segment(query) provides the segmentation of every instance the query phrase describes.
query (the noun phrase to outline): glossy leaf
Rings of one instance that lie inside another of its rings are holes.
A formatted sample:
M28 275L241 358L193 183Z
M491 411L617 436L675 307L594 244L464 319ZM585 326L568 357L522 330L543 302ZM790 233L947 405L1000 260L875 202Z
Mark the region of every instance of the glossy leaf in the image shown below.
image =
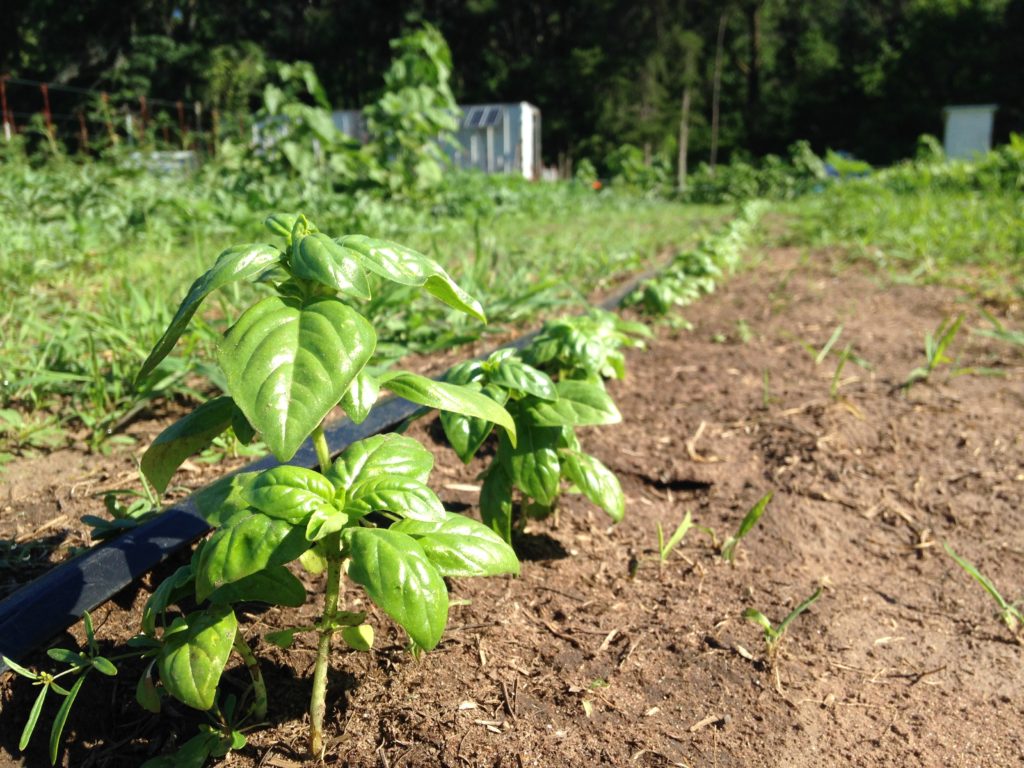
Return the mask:
M561 430L553 427L538 427L527 424L521 430L519 444L515 446L503 445L500 450L507 455L513 483L526 495L545 505L551 505L558 493L561 470L559 458L556 450ZM504 443L506 435L502 434L499 438Z
M263 224L272 232L286 238L290 241L292 231L298 219L298 215L285 213L275 213L267 217Z
M516 426L508 412L503 407L487 396L470 388L439 381L408 372L394 372L382 375L378 379L379 383L399 396L417 404L474 417L495 423L505 428L512 443L516 442Z
M486 318L479 302L463 290L436 261L418 252L399 244L362 235L350 235L337 240L339 245L355 250L363 256L363 265L380 276L403 285L424 287L426 291L453 308L474 316L486 323Z
M213 706L218 683L231 651L237 629L237 620L232 610L225 606L219 606L188 615L186 629L168 635L157 658L157 667L164 686L168 693L187 705L205 712Z
M443 410L440 414L440 422L450 445L465 464L470 462L492 431L494 426L492 422ZM507 391L499 385L487 384L480 391L500 405L504 405L508 397ZM470 383L470 387L479 386Z
M195 567L197 600L203 601L217 588L237 581L271 566L284 564L298 557L310 545L304 536L304 528L260 513L255 513L236 519L229 525L221 528L205 543Z
M143 763L141 768L203 768L221 742L220 734L202 732L187 741L171 755L163 755L152 758Z
M370 299L370 290L366 275L360 262L360 255L352 250L339 245L329 237L321 233L304 235L293 249L290 264L291 271L296 278L314 281L353 297L363 299Z
M617 523L623 519L625 511L625 498L616 475L597 459L589 454L576 451L565 450L561 452L563 473L589 500L602 509Z
M341 530L349 521L348 514L332 506L327 506L314 512L306 521L305 534L307 541L314 542L318 541L330 534Z
M334 487L322 474L302 467L283 465L259 473L247 492L247 497L251 506L271 517L282 519L294 524L304 520L315 512L330 513L333 509Z
M279 249L267 244L237 245L223 252L210 269L193 283L170 324L145 361L136 379L140 380L153 371L172 349L204 299L212 292L230 283L254 278L281 261L283 254Z
M220 363L226 375L231 395L248 420L262 435L269 448L280 461L288 461L331 409L338 403L373 352L377 340L372 326L357 312L333 297L317 297L302 301L273 295L264 299L248 309L228 333L221 346Z
M354 626L347 626L341 629L341 635L343 640L348 646L354 650L362 652L367 652L372 649L374 638L374 631L372 626L364 624Z
M422 483L426 482L434 463L433 455L414 439L392 433L377 435L355 442L343 451L324 475L337 489L347 489L355 483L377 477L398 477L416 480Z
M372 601L407 631L412 640L420 647L429 650L437 646L447 622L448 608L448 593L442 577L417 541L409 535L385 529L356 528L346 537L350 559L348 574L351 579L365 588Z
M543 400L553 401L559 397L554 383L548 375L516 358L503 360L488 373L488 379L490 383L509 389L532 395Z
M534 425L551 427L566 426L604 425L621 422L621 415L611 398L600 384L574 380L564 380L557 383L558 399L552 402L532 399L524 405L527 417Z
M480 501L481 515L484 524L506 542L511 542L512 512L512 494L513 484L510 471L503 462L499 461L491 465L482 485Z
M195 508L211 526L216 527L227 524L235 517L249 510L248 490L258 476L259 472L249 472L225 476L193 494L190 500Z
M446 513L439 499L429 487L415 479L383 475L357 481L349 490L344 511L353 520L375 511L389 511L402 517L426 521L442 521Z
M211 399L160 433L143 455L141 462L141 469L146 478L159 493L163 493L178 467L190 456L209 446L213 440L230 426L235 412L234 402L230 397L222 396Z
M216 589L208 598L213 605L224 605L251 601L291 607L301 607L306 601L307 594L303 583L284 566L273 566Z
M353 423L360 424L366 419L379 396L379 386L375 378L364 368L355 378L342 398L340 404Z
M408 534L417 540L432 563L444 577L464 577L519 573L519 563L514 551L496 532L480 522L456 513L445 513L445 519L439 522L428 522L406 519L391 526L390 530Z

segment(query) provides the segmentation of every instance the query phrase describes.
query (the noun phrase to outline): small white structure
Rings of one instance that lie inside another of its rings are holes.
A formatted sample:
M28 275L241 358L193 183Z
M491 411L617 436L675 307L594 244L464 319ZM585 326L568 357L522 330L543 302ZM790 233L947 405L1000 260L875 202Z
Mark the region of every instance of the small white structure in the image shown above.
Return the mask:
M991 150L994 115L998 105L990 104L982 105L964 105L948 106L943 110L944 120L944 150L948 159L969 159L978 154L984 154Z
M457 166L468 169L473 168L489 173L517 174L532 180L540 179L542 173L541 148L541 117L539 108L527 102L471 105L461 106L463 113L456 135L457 147L446 149Z
M443 147L456 166L466 169L476 169L489 173L517 174L532 180L540 179L542 171L541 146L541 114L537 107L526 102L517 103L461 105L462 114L455 135L455 145ZM365 144L370 138L365 117L360 110L340 110L332 113L334 125L342 132Z

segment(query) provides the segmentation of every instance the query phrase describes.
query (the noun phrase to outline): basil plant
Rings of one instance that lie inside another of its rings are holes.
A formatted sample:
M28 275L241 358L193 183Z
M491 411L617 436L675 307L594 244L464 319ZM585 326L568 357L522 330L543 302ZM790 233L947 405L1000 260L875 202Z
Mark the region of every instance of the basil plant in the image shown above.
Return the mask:
M523 361L516 349L501 349L482 361L469 361L453 367L446 376L446 381L475 389L506 408L515 423L516 431L499 433L496 456L484 472L480 504L483 521L509 543L514 529L523 525L527 517L546 518L556 510L564 479L570 492L581 493L617 522L624 518L625 500L617 476L595 457L583 451L575 432L576 427L619 423L622 417L599 379L595 381L568 379L555 382L545 373ZM464 413L441 413L441 423L447 439L461 459L467 464L481 447L495 425L484 418ZM519 491L518 515L513 491Z
M307 600L306 588L287 564L297 561L311 571L326 573L321 619L309 626L280 628L267 639L286 648L300 632L314 633L317 647L310 710L310 751L322 756L327 670L334 636L355 650L369 650L374 637L364 612L344 612L339 604L343 574L364 589L370 600L408 633L413 649L430 650L439 643L449 613L445 578L519 573L513 550L486 525L446 510L427 483L434 457L412 438L387 433L358 441L333 459L324 436L324 420L339 405L355 423L365 419L383 388L422 405L501 425L505 444L516 446L516 423L497 401L472 388L398 371L374 376L366 368L377 344L373 324L359 309L382 280L421 288L451 307L484 320L482 308L434 260L400 245L357 234L331 239L301 215L274 215L265 222L285 245L254 244L229 248L194 284L139 373L148 376L170 351L207 295L237 281L261 281L268 293L243 312L225 334L218 354L228 393L211 400L163 432L146 452L141 465L147 477L162 493L179 464L229 428L245 443L259 435L282 465L226 478L196 495L196 506L217 529L184 566L157 588L146 607L141 635L132 643L153 661L138 688L139 701L155 710L166 694L192 707L217 713L224 709L217 685L233 651L242 659L252 679L248 712L257 722L266 716L267 696L258 663L233 609L242 600L299 607ZM222 753L230 739L206 731L189 748L204 754ZM286 464L310 436L320 465L314 470Z

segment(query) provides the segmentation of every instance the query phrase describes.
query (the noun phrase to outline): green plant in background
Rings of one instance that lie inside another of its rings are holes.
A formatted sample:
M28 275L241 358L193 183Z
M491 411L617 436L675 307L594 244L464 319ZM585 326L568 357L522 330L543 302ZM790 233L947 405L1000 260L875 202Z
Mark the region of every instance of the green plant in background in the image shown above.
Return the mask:
M947 542L943 542L944 549L954 560L962 570L978 582L993 599L999 607L998 616L1002 622L1013 635L1018 642L1024 642L1024 615L1018 607L1019 603L1010 603L1006 601L989 578L983 574L970 562L956 553Z
M728 538L723 544L720 551L721 557L727 562L733 562L737 545L750 531L758 522L765 511L773 496L772 491L762 496L744 517L736 533Z
M653 334L644 323L625 320L615 313L592 308L584 314L546 322L538 334L523 352L523 357L526 362L546 372L555 380L572 379L599 382L603 379L624 379L626 370L623 349L642 349Z
M518 444L513 444L505 432L499 434L497 452L483 475L480 504L483 521L509 543L514 526L522 525L528 517L543 519L553 513L562 490L562 480L570 482L569 491L582 493L618 523L625 513L625 500L617 478L601 461L583 451L575 432L576 427L618 423L622 418L602 383L579 379L564 379L556 383L547 374L524 362L514 349L502 349L482 361L467 361L452 368L446 375L446 381L469 387L505 406L516 425ZM463 414L441 413L441 423L450 444L465 463L471 461L494 427L490 421ZM516 515L513 490L518 490L521 496Z
M743 617L760 626L763 630L769 663L774 664L778 654L779 646L789 626L798 616L804 612L820 598L823 591L820 587L785 617L776 628L765 615L756 609L749 608L744 611Z
M338 404L357 423L367 416L383 387L423 405L452 410L504 426L503 440L516 447L515 423L496 401L470 389L398 371L375 377L365 369L377 343L374 328L356 307L369 299L377 279L420 287L455 309L484 318L479 302L464 292L436 262L403 246L355 234L332 240L301 215L275 215L266 220L269 229L286 240L284 249L260 243L229 248L193 285L138 374L147 377L169 353L206 297L236 281L261 281L264 296L242 312L221 340L219 358L228 393L205 403L159 435L141 460L146 479L162 493L179 465L230 427L244 443L259 435L280 462L288 462L311 436L320 471L287 465L229 477L198 494L195 504L217 530L175 574L158 586L145 607L141 634L131 643L150 663L137 689L141 705L156 711L164 694L210 714L217 727L185 745L196 766L237 742L235 723L265 719L268 695L260 670L234 612L234 604L248 600L296 607L306 602L306 589L285 565L297 560L309 570L326 573L322 616L313 626L288 629L272 638L286 646L296 632L313 631L318 641L310 707L310 751L321 756L328 662L335 634L356 650L367 650L373 639L364 614L339 610L344 563L350 579L364 588L370 599L409 633L413 648L429 650L438 644L448 616L447 577L519 572L514 552L486 525L446 511L427 483L434 458L416 441L396 435L379 435L353 444L332 462L323 423ZM243 705L232 704L218 691L222 673L232 653L239 655L252 680ZM149 768L166 763L159 757Z

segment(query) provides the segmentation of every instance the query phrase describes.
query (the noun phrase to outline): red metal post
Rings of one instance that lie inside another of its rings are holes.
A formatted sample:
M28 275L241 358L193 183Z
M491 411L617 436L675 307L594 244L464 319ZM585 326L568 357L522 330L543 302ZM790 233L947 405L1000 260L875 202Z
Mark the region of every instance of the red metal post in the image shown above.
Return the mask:
M43 99L44 108L43 112L47 130L51 137L53 136L53 132L52 115L50 106L48 84L42 83L40 87Z

